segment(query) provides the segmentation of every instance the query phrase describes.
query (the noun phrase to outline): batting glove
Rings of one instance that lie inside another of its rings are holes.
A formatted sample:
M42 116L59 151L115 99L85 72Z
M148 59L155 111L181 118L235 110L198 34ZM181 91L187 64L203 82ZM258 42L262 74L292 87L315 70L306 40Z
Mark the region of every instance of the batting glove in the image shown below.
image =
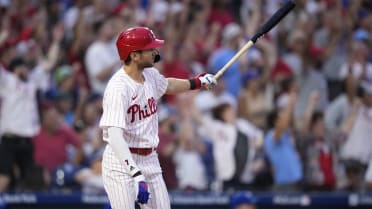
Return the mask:
M202 87L206 88L208 90L212 89L216 84L217 86L217 81L214 77L214 75L210 74L202 73L192 79L190 79L190 89L199 89Z
M146 182L143 175L139 175L134 178L136 191L136 202L140 203L141 204L145 204L148 202L150 193L149 192L148 184Z

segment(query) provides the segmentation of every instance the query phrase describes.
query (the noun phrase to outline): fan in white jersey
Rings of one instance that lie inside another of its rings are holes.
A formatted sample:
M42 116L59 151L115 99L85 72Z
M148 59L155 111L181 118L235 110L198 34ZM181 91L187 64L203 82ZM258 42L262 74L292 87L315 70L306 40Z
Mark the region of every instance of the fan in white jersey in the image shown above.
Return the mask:
M160 60L160 56L156 48L162 46L165 41L157 39L151 30L145 27L135 27L122 32L118 37L116 44L120 58L124 62L124 66L117 71L109 81L104 93L103 102L103 112L100 125L103 131L103 139L108 143L103 154L102 171L105 189L113 209L134 209L136 201L142 208L163 209L170 209L170 203L168 193L162 175L156 151L158 143L158 126L157 101L163 94L174 94L204 87L209 89L218 83L211 74L203 74L190 79L165 78L153 67L154 63Z

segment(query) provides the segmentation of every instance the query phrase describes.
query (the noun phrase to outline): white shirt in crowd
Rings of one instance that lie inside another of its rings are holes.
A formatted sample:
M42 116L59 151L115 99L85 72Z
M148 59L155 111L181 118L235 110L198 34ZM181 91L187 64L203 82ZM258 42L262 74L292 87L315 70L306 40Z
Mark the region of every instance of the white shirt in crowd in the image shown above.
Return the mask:
M37 101L37 90L40 89L46 91L49 86L49 74L39 67L30 72L28 81L26 82L21 81L16 75L6 71L0 67L0 97L2 101L0 120L0 135L5 133L19 135L17 136L30 137L36 135L39 130L39 121Z
M200 152L193 150L187 150L182 148L178 148L174 155L174 161L176 165L176 173L178 180L180 189L185 189L188 185L198 190L202 190L207 188L207 180L206 175L205 168L201 160Z
M92 169L88 168L82 168L78 173L79 176L83 178L81 180L80 182L82 186L83 193L97 193L104 192L104 186L102 176L93 172Z
M222 181L230 180L233 176L235 172L236 168L235 163L234 150L237 139L237 128L246 135L249 141L248 144L249 153L246 166L240 178L241 181L248 183L252 181L254 177L253 170L253 159L255 155L256 149L256 145L258 141L263 139L263 132L247 121L243 119L237 119L236 124L227 124L217 120L207 117L204 118L203 126L200 131L204 135L208 137L212 140L213 144L213 153L217 180Z
M358 114L355 120L352 130L348 136L346 141L341 150L341 157L344 159L353 159L358 160L362 163L367 164L369 163L370 159L372 159L372 141L370 136L371 132L370 130L372 126L372 108L368 108L364 105L359 108Z
M235 97L228 92L226 91L216 96L213 92L209 91L200 91L196 96L194 100L195 107L201 112L204 113L209 113L210 110L218 105L223 103L227 103L231 105L236 111L237 109L237 101Z
M102 43L104 42L95 41L88 49L85 58L85 63L90 82L94 91L98 93L103 94L106 86L109 79L102 81L98 80L96 77L102 70L112 65L119 60L116 48L114 42Z

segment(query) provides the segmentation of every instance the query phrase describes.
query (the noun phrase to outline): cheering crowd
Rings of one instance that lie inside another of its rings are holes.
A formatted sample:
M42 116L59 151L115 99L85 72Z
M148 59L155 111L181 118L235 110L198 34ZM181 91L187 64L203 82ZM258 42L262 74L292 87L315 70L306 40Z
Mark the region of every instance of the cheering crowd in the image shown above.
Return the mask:
M200 90L175 96L167 96L158 102L159 130L160 140L157 151L168 190L201 191L269 190L274 191L364 191L372 189L372 102L372 2L367 0L298 0L296 8L226 71L218 81L218 85L211 91ZM102 192L101 163L104 144L98 124L102 111L102 95L109 78L122 66L115 45L117 34L133 26L147 26L166 42L160 50L162 60L155 65L165 77L190 78L203 72L215 73L224 66L261 26L286 1L282 0L214 0L208 1L186 0L29 0L1 0L0 8L0 191L29 191L57 189L81 190L85 192Z

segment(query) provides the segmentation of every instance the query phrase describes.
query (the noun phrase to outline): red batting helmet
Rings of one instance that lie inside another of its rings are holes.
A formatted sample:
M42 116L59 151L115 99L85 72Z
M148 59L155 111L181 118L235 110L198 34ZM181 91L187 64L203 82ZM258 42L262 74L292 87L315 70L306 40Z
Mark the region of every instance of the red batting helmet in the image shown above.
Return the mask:
M134 51L147 49L156 48L164 44L164 40L160 40L156 38L153 32L149 28L145 27L134 27L126 30L120 33L117 39L116 44L119 55L121 60L126 60L129 54Z

